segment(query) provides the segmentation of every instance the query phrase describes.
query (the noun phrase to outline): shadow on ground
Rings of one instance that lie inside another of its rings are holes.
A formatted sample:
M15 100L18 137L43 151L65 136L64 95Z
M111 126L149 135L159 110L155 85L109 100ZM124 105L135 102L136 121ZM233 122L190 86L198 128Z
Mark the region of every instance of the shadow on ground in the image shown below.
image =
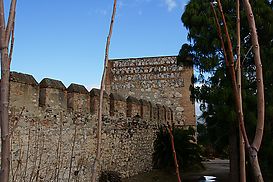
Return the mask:
M219 182L228 182L229 166L229 161L227 160L215 159L216 160L212 160L204 162L203 163L206 169L204 171L183 173L181 174L183 182L198 182L198 178L205 175L208 176L216 176ZM177 181L175 173L167 172L169 171L157 170L153 170L153 171L146 173L141 174L125 179L123 179L123 182L175 182Z

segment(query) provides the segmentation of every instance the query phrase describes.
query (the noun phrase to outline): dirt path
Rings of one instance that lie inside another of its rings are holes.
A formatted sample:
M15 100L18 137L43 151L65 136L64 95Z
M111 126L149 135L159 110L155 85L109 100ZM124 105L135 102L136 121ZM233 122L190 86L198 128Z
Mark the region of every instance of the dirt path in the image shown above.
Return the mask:
M229 170L229 160L226 160L216 159L211 161L203 162L203 163L206 169L206 170L200 172L194 173L190 173L184 174L184 180L189 182L198 181L198 178L205 175L208 176L213 176L217 177L218 181L223 182L228 182Z
M198 182L198 178L205 175L208 176L216 176L219 182L228 182L229 166L229 161L227 160L216 159L210 161L204 162L204 166L206 167L206 170L199 172L191 172L183 174L182 175L182 181L185 182ZM176 178L175 173L170 173L165 171L159 170L150 171L152 172L137 175L132 177L128 179L124 179L123 182L177 182Z

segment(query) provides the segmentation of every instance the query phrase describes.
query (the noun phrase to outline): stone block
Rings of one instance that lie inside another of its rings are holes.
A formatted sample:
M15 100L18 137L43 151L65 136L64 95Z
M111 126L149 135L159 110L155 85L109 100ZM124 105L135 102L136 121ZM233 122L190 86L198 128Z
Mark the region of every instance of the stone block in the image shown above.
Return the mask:
M93 88L90 92L90 109L91 113L97 115L99 110L100 91L100 89ZM110 113L110 98L108 94L104 91L103 96L103 113L101 114L105 115L109 115Z
M40 92L39 102L40 106L48 108L65 110L67 109L67 93L66 88L62 82L61 81L48 78L44 78L39 84Z
M110 114L111 116L120 117L125 117L127 113L127 106L126 99L120 95L115 93L111 93L110 96Z
M39 89L37 81L36 81L32 75L14 72L10 72L10 107L16 107L17 109L21 109L24 107L26 111L30 111L37 110L39 105Z
M70 110L71 109L76 112L80 112L89 113L90 111L90 98L88 90L82 85L80 85L72 83L67 89L67 99L68 101L67 106Z
M127 104L127 117L141 117L141 104L139 100L138 99L131 96L129 96L129 98L128 96L126 100Z
M145 120L150 120L151 116L151 103L148 101L142 99L140 100L141 106L141 118Z

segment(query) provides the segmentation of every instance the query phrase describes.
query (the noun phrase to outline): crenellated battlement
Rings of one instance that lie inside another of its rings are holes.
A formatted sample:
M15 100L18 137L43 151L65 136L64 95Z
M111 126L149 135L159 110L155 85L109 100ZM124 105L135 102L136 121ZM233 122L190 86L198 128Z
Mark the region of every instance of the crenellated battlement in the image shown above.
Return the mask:
M95 158L96 149L95 145L97 138L96 134L97 130L97 122L99 109L100 89L93 88L90 92L82 85L74 83L70 84L67 88L61 81L49 78L44 78L39 84L32 75L14 72L10 73L10 123L12 139L11 149L12 157L12 171L13 178L29 181L33 180L33 174L39 174L39 179L46 181L68 181L73 178L76 181L90 181L91 171L91 167ZM152 162L153 146L159 126L167 124L173 124L173 116L171 108L142 99L140 100L131 96L125 97L116 93L110 93L104 92L103 100L102 135L102 159L99 170L114 170L120 172L124 178L130 176L152 169Z
M32 75L14 72L11 72L10 77L10 107L16 108L17 110L23 107L30 113L35 113L39 110L49 109L58 112L62 111L83 113L98 116L100 91L99 89L93 88L90 92L82 85L72 83L67 89L61 81L49 78L44 78L39 84ZM131 118L138 117L144 120L162 124L167 122L172 123L172 112L171 108L148 101L143 99L139 100L131 96L126 98L116 93L110 93L104 92L103 103L103 116L120 117L129 117Z
M11 179L17 179L17 181L32 181L36 179L44 181L90 181L92 167L95 159L98 127L97 123L99 110L100 90L95 88L88 91L85 86L73 82L67 88L61 81L45 77L39 84L32 75L14 72L10 73L10 115L11 141ZM195 127L194 106L190 99L190 92L192 69L177 65L175 56L159 57L117 60L110 60L106 76L106 89L103 93L101 143L101 159L98 169L102 171L107 170L120 172L123 177L131 176L152 169L153 163L154 142L160 127L167 124L180 127L189 125Z

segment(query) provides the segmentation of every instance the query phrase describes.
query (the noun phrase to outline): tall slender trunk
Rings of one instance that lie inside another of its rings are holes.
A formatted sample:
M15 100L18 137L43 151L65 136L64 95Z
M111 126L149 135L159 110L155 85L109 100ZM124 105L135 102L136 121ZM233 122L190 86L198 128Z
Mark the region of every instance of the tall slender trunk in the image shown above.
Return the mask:
M237 28L236 34L237 32L237 59L236 63L237 69L237 82L239 94L240 102L240 110L243 110L242 103L242 98L241 87L242 83L241 78L241 51L240 24L240 1L238 0L236 2L236 10L237 24L236 28ZM239 125L239 154L240 178L240 182L246 182L246 178L245 161L245 146L244 141L241 130L240 123ZM239 123L241 122L237 122Z
M248 0L243 0L244 5L246 12L250 30L251 36L251 41L253 46L253 50L254 58L256 69L257 91L257 111L258 117L256 131L253 143L252 142L252 147L253 149L258 151L260 147L262 139L264 126L264 98L264 91L263 78L262 65L260 55L260 47L258 41L258 39L257 30L253 13L251 6Z
M256 181L262 182L263 180L262 174L260 168L258 160L258 152L261 145L263 135L264 125L265 104L264 101L264 89L263 78L262 65L260 53L260 48L258 40L257 30L253 13L252 8L248 0L243 0L243 2L247 16L250 31L251 35L251 40L253 48L254 60L256 68L257 91L257 120L256 131L254 139L252 145L248 149L248 151L254 175Z
M10 157L10 144L9 123L9 117L8 113L9 103L9 72L10 74L9 66L7 61L2 61L8 59L7 52L8 52L7 48L3 48L1 54L1 60L2 58L1 67L1 106L0 104L1 110L1 160L1 178L0 178L2 182L7 182L9 181L9 177Z
M241 101L240 99L236 77L234 66L234 62L233 57L231 40L229 35L227 26L222 8L221 1L217 0L218 4L218 7L222 17L224 27L224 31L227 39L228 46L227 50L228 54L228 62L227 67L228 67L231 78L234 97L237 114L239 120L240 126L241 131L245 141L245 145L249 154L250 162L254 175L256 182L263 182L263 179L259 164L257 155L260 147L263 134L264 122L264 92L263 79L262 66L260 56L260 52L258 40L256 27L254 17L251 6L248 0L243 0L247 15L251 34L252 45L253 47L254 60L256 68L257 90L257 109L258 113L256 131L254 139L252 144L250 145L245 129L243 111L240 106ZM218 24L217 26L218 32L222 32ZM219 33L221 41L223 39ZM225 47L223 46L223 50L225 51Z
M9 119L9 115L8 111L9 107L9 88L10 66L11 58L13 50L14 32L15 11L17 0L11 0L9 15L7 25L5 25L4 6L3 0L0 0L0 35L1 63L1 83L0 106L0 111L1 133L1 165L0 178L1 182L9 182L10 160L10 142ZM10 45L10 50L8 49ZM11 39L11 44L10 42Z
M171 126L167 125L169 126L167 126L171 141L171 143L173 155L175 166L176 173L177 179L178 182L181 182L179 167L178 161L177 159L175 147L174 143L174 139L172 130Z
M107 39L105 53L104 67L101 82L100 91L99 110L98 115L97 132L97 136L96 153L96 157L94 162L91 180L94 182L96 181L97 172L97 168L100 162L101 152L101 139L102 121L103 103L103 95L105 88L105 82L106 72L108 67L109 57L108 58L109 52L109 48L112 34L113 26L115 18L116 10L116 6L117 0L114 0L114 2L111 20L110 25L109 33Z

